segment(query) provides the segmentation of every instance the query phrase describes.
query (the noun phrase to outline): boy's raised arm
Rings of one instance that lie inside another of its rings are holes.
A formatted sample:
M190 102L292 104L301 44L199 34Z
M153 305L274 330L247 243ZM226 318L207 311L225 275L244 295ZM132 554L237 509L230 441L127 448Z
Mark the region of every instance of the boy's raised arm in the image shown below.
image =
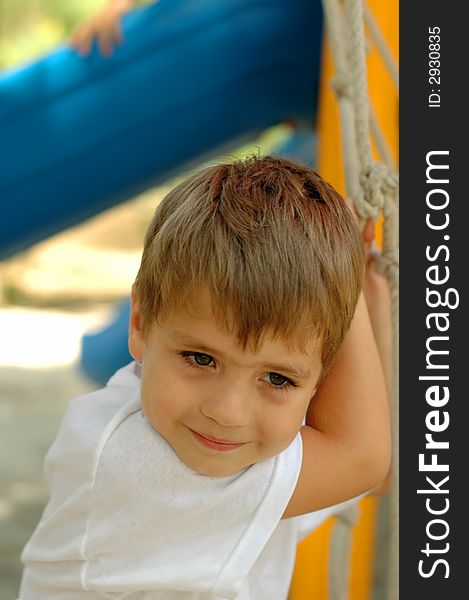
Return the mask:
M303 442L303 460L298 483L283 516L287 518L326 507L354 497L367 491L379 484L385 477L389 468L391 456L390 422L385 381L364 298L361 293L352 323L334 363L310 404L305 425L301 431Z

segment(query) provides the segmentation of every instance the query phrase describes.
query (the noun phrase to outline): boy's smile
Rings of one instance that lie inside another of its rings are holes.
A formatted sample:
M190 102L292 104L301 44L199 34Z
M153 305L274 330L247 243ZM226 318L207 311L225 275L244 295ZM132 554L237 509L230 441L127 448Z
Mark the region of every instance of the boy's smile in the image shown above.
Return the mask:
M211 476L226 476L280 453L291 443L300 428L321 371L321 344L316 340L310 341L304 352L290 347L283 339L265 336L256 350L241 348L235 335L219 325L212 314L209 298L204 293L193 296L189 309L174 310L159 323L155 321L143 337L140 324L138 303L133 298L129 347L134 359L143 361L141 396L142 407L146 417L153 426L168 442L184 463L196 472Z
M229 440L225 440L217 439L210 437L204 435L189 428L189 431L193 434L195 438L202 446L216 450L221 451L229 451L241 447L246 442L234 442Z

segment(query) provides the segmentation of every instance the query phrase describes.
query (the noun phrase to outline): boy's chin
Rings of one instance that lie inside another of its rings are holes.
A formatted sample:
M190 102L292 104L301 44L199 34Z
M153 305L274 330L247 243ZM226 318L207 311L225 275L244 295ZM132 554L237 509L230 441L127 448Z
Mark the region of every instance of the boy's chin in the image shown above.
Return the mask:
M203 451L198 452L191 448L177 448L171 444L173 449L180 459L189 469L198 474L203 476L219 478L232 476L241 473L256 464L269 459L279 454L286 449L291 442L268 448L264 447L259 448L254 444L249 444L249 448L242 448L227 452Z
M203 476L219 478L232 476L241 472L256 463L253 460L250 464L246 464L235 461L231 463L227 460L225 465L222 456L216 460L210 461L189 459L189 460L180 457L183 463L190 469L196 473Z

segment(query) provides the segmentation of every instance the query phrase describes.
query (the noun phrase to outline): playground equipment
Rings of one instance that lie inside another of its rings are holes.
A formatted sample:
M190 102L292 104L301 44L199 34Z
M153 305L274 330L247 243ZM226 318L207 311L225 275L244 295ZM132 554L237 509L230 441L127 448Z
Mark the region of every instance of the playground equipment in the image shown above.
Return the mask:
M62 48L33 64L4 74L0 79L0 158L0 205L4 217L0 221L0 259L10 256L51 235L83 220L209 157L236 146L267 128L286 119L312 123L315 117L322 34L322 8L319 0L174 0L155 4L129 14L124 23L126 43L109 58L103 58L96 49L86 60L70 49Z
M322 12L319 0L228 0L220 4L212 0L171 0L131 14L124 24L127 43L109 60L94 53L86 61L64 48L28 67L5 74L0 81L0 152L3 168L0 175L0 195L4 216L0 225L0 257L6 257L29 246L205 159L256 135L260 131L287 118L311 123L315 120L322 37ZM386 136L380 135L372 112L371 119L375 146L387 167L374 162L369 138L363 25L360 0L346 0L348 20L344 21L338 0L324 0L336 72L335 87L339 94L346 169L346 193L355 200L360 215L384 213L383 268L393 291L393 313L397 315L397 265L396 232L397 180L391 172L396 136L397 97L383 92ZM291 593L292 600L311 598L338 600L348 597L359 600L371 597L370 532L375 519L375 508L366 503L366 549L353 547L352 561L366 567L367 583L357 582L348 580L347 552L353 515L343 515L332 539L332 575L328 592L318 591L318 581L312 582L311 571L316 555L325 556L324 530L320 549L301 551ZM325 56L321 113L319 125L320 149L318 170L344 192L337 126L330 121L331 99L326 99L329 67ZM397 600L397 380L395 376L394 464L388 600ZM381 25L398 3L394 0L369 2L372 10L365 14L370 39L380 48L393 72L393 63L371 15L381 16ZM102 333L111 335L123 329L125 306L114 328ZM342 42L350 32L349 65ZM394 40L396 29L384 37ZM393 23L397 24L397 11L393 11ZM87 356L85 337L83 357ZM289 156L296 157L290 146ZM397 357L397 334L394 347Z

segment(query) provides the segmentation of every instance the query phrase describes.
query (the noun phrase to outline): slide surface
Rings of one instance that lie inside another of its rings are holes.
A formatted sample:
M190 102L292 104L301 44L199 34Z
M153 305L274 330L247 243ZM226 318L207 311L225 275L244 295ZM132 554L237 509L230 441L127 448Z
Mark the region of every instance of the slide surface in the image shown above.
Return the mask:
M0 258L8 257L135 194L200 161L228 148L285 119L311 123L315 117L322 35L322 11L319 0L163 0L158 3L128 15L124 23L125 44L110 58L102 58L96 50L85 60L69 48L60 48L33 64L3 74L0 80L0 212Z

